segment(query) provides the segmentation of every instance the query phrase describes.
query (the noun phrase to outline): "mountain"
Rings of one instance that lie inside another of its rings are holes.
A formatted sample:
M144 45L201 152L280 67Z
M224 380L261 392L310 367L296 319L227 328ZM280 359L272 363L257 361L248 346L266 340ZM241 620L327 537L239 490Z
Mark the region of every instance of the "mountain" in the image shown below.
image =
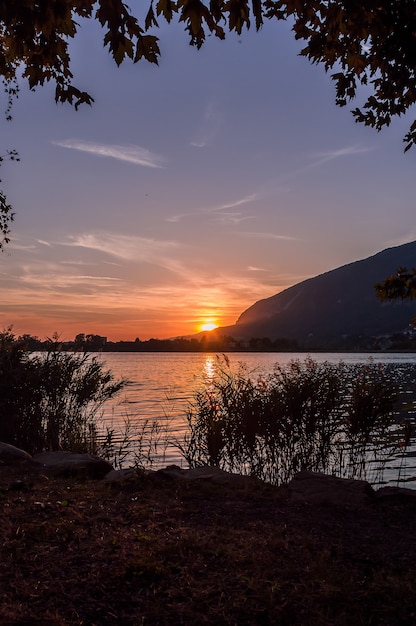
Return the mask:
M297 340L299 347L334 347L347 344L353 337L389 335L405 330L416 313L416 303L407 301L381 303L375 295L374 284L381 281L400 267L416 268L416 241L402 245L387 249L369 258L348 264L297 284L271 297L258 301L242 313L235 325L219 329L222 334L226 333L237 339L257 337L267 337L271 339L284 338Z

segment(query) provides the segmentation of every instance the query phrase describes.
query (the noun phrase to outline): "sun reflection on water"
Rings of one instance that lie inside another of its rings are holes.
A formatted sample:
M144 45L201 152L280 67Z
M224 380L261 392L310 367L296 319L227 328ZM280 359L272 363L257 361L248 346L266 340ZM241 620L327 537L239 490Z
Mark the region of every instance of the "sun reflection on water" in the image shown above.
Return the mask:
M216 366L217 360L214 355L207 355L204 362L203 371L203 379L205 384L208 385L212 384L214 380L216 372Z

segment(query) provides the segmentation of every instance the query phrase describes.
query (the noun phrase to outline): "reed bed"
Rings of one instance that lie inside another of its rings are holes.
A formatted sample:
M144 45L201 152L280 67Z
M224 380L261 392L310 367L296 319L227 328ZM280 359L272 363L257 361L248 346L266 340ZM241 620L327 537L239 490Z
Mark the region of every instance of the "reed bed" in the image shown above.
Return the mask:
M294 359L285 367L276 364L273 372L265 376L250 372L241 364L237 370L233 370L227 357L218 358L215 374L207 386L197 391L187 413L188 432L178 445L189 466L213 465L228 471L255 476L276 485L288 482L298 471L305 470L328 473L343 477L366 479L374 483L382 482L385 464L409 445L413 430L408 410L413 407L413 396L406 395L406 407L403 401L404 394L409 391L408 385L400 387L397 373L392 369L370 361L363 365L319 363L309 357L304 361Z

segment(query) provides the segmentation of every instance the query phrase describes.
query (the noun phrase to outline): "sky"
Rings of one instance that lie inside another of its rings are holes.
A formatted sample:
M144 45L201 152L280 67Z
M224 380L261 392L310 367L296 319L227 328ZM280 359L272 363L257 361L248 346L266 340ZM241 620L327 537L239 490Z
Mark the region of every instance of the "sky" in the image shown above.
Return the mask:
M336 107L334 87L328 74L299 55L300 46L285 23L269 23L258 33L252 31L220 41L210 36L201 50L189 46L182 26L162 24L158 32L162 53L159 66L127 62L117 68L103 45L99 26L85 21L72 47L74 83L94 96L94 106L81 106L77 112L68 105L55 105L52 85L30 92L24 84L13 108L13 122L0 121L2 149L18 149L21 161L1 165L2 186L16 213L9 244L0 256L0 330L12 326L16 335L28 333L43 339L57 333L65 341L82 332L103 335L114 341L195 335L207 323L223 326L235 323L241 313L258 300L273 295L298 282L416 238L414 187L416 147L404 154L403 137L413 119L412 112L380 133L355 123L350 111L363 99L343 108Z

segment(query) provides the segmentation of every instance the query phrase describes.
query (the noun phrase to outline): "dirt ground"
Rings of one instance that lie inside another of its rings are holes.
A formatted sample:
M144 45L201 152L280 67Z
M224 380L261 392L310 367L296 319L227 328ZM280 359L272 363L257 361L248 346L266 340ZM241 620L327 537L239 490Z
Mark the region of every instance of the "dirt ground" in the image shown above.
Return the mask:
M288 498L288 490L248 480L234 485L181 481L157 475L138 474L118 484L47 475L30 463L0 468L0 625L103 626L208 625L357 626L361 625L410 626L416 623L416 498L375 499L362 507L297 505Z

